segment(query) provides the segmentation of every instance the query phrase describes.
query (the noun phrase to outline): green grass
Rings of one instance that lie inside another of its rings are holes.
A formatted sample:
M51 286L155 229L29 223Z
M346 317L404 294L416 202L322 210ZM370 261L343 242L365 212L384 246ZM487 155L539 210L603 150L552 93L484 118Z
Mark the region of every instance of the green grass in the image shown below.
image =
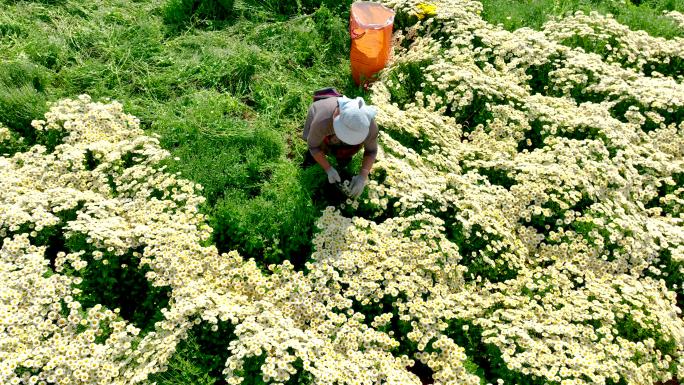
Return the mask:
M234 337L232 328L228 322L219 322L214 331L207 323L196 325L188 332L188 336L176 348L176 352L169 361L166 372L155 373L148 378L149 383L155 383L159 385L213 385L226 382L218 379L228 357L229 353L227 349L228 341Z
M322 2L300 2L237 1L233 8L228 1L214 2L207 0L171 0L160 3L148 1L102 0L85 3L73 0L53 2L23 1L0 2L0 52L4 53L0 62L0 121L32 143L38 140L30 125L31 120L40 117L47 109L47 102L88 92L94 99L111 98L123 102L126 110L140 118L144 128L161 136L162 145L181 160L168 162L171 170L204 186L207 202L204 209L213 219L218 247L222 250L237 249L246 257L265 263L290 259L302 264L308 255L314 222L325 202L314 203L308 193L322 181L305 175L297 166L305 149L299 134L313 89L334 85L349 95L360 94L350 79L346 17L339 2L327 2L331 9L319 6ZM285 229L294 225L301 229L294 236Z
M548 20L554 16L559 16L581 10L587 13L593 10L605 14L613 14L617 21L628 26L633 30L643 30L654 36L669 38L684 36L684 30L668 17L663 16L663 11L675 10L684 13L684 0L542 0L482 0L483 8L483 18L494 24L502 24L508 31L524 27L529 27L538 30Z

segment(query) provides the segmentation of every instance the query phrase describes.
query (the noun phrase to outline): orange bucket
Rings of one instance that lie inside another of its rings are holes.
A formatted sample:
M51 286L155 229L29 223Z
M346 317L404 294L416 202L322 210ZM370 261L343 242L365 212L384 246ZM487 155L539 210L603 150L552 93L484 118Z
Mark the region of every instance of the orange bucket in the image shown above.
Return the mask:
M377 3L366 1L354 2L351 7L350 20L351 49L350 56L352 76L357 85L364 84L373 79L374 75L384 68L388 61L391 50L391 43L393 24L395 12L391 9Z

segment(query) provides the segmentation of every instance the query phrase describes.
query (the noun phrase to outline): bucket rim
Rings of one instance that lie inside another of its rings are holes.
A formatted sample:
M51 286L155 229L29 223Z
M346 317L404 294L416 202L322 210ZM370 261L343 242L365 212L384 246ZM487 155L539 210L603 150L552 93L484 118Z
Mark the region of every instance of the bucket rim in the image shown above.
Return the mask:
M353 12L352 13L350 9L350 14L354 19L355 22L359 24L363 24L366 29L382 29L393 23L396 14L395 10L384 5L380 3L372 1L355 1L351 6L352 10L356 5L367 4L381 7L390 12L391 15L384 24L374 23L369 24L361 23L356 17Z

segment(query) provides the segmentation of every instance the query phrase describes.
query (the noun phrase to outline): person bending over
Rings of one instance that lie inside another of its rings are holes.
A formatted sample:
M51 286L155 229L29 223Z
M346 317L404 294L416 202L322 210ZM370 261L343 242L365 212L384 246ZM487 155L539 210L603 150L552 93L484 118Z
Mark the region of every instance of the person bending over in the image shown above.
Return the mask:
M351 196L356 198L361 195L367 182L370 171L376 158L378 129L374 119L377 112L375 107L366 105L362 97L352 99L342 96L340 97L330 97L313 102L309 108L303 132L303 139L309 144L304 163L305 166L317 163L325 170L329 183L340 183L341 179L338 171L328 163L326 155L334 155L339 167L346 167L357 152L363 147L364 151L362 165L358 174L351 179Z

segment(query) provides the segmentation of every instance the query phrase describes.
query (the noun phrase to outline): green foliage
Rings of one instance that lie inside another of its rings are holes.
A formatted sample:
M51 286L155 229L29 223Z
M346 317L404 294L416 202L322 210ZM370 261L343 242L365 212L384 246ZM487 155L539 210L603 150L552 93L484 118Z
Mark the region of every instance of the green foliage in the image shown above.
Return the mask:
M297 23L275 25L255 31L255 40L261 46L267 49L272 49L283 48L284 45L288 45L292 51L288 58L288 64L294 66L300 66L306 68L310 67L317 61L321 61L323 52L320 48L324 42L314 28L315 26L311 18L307 18Z
M338 14L346 18L348 18L350 7L354 0L303 0L302 2L304 10L308 11L313 10L319 7L325 7Z
M6 14L0 13L0 38L5 38L7 39L24 37L26 35L26 31L23 25L10 17Z
M154 286L149 282L145 276L151 269L146 265L140 265L138 257L133 254L142 253L142 249L121 255L110 252L103 252L102 259L96 259L92 257L95 248L87 242L86 237L78 234L72 236L64 241L67 250L71 252L84 251L84 260L88 261L88 266L78 271L69 268L68 274L84 279L77 287L83 291L75 297L86 309L99 303L111 309L119 308L122 317L141 329L143 333L154 330L155 323L163 319L162 308L167 307L171 288Z
M253 9L259 9L268 14L290 16L298 14L308 14L313 12L320 7L326 7L334 12L342 15L347 18L352 1L348 0L337 1L333 0L247 0L242 0L243 6Z
M203 49L197 66L188 68L182 76L195 84L197 88L209 88L230 93L234 95L240 95L247 94L254 76L260 67L266 66L267 58L256 47L241 45L227 49L219 49L215 48Z
M680 309L684 309L684 285L681 284L684 282L684 262L673 260L671 250L667 249L662 249L659 254L660 275L656 275L651 270L646 273L656 279L663 279L667 285L668 289L676 293L677 304Z
M42 116L47 109L46 100L45 95L37 90L31 85L23 85L17 88L11 88L4 85L0 84L0 122L6 126L11 130L24 137L26 142L30 144L34 143L36 139L36 133L31 125L31 121Z
M656 331L657 325L650 325L652 328L647 328L636 322L630 314L627 314L617 320L615 328L618 332L618 335L630 341L635 342L643 341L649 338L653 338L655 341L655 349L660 350L663 354L672 355L676 353L676 341L664 338L661 334Z
M659 12L668 11L678 10L679 11L684 10L684 1L680 0L630 0L633 4L647 7Z
M90 29L79 26L73 32L74 39L70 39L72 54L77 56L76 63L63 67L55 76L56 87L52 91L63 97L72 97L81 93L89 93L95 100L106 97L120 100L128 95L135 94L148 94L152 91L146 81L157 69L165 64L159 62L163 47L163 26L158 19L146 19L141 20L121 21L122 25L117 24L108 29Z
M674 217L680 214L681 210L677 207L680 206L674 201L667 201L663 199L672 194L672 195L680 197L684 196L684 193L678 192L684 185L684 172L678 172L671 175L672 180L675 184L667 184L662 181L658 187L658 194L650 201L645 206L648 208L660 207L666 215L668 214Z
M144 276L151 269L147 266L140 266L136 258L128 254L122 256L106 256L107 266L99 261L90 263L88 267L76 275L84 278L82 284L77 286L84 292L78 299L85 308L100 304L112 308L119 308L121 316L145 332L152 331L156 322L160 321L164 318L160 310L168 305L170 288L152 286Z
M527 375L509 369L502 357L502 353L496 345L483 342L483 331L482 327L474 324L470 321L464 320L451 320L445 333L458 345L464 348L468 359L466 362L466 369L471 373L478 375L481 379L481 383L496 383L498 379L502 379L505 384L546 385L555 385L559 383L532 375Z
M284 0L286 1L278 0L246 0L245 3L252 6L257 6L263 8L266 12L274 14L281 14L289 16L299 13L303 12L303 6L302 1L298 0Z
M313 15L313 19L317 30L322 40L322 44L318 47L325 55L324 59L333 60L338 56L345 56L349 53L350 42L348 32L347 21L333 8L329 8L325 6L321 6ZM342 4L345 2L339 2Z
M262 355L257 357L250 357L246 359L242 370L238 371L238 374L244 378L242 385L265 385L272 382L265 382L262 374L261 367L265 362L266 355ZM287 385L307 385L313 383L313 376L309 373L303 370L303 361L298 357L292 364L296 371L290 378L290 379L282 384Z
M349 39L347 29L346 19L333 12L328 8L322 7L311 15L307 15L284 23L268 23L257 26L246 36L247 40L257 45L262 49L273 52L288 52L283 64L294 70L310 68L318 63L333 64L338 64L340 58L348 56ZM318 68L322 71L329 71L329 68ZM309 96L312 90L307 90Z
M31 61L54 71L58 71L66 65L71 60L69 51L66 43L62 37L52 35L40 34L33 34L23 48L25 53Z
M433 145L428 137L422 133L417 136L411 133L389 126L387 127L379 127L379 129L388 134L391 138L399 143L406 148L410 148L420 154L429 151L430 147Z
M24 151L26 150L28 146L23 137L14 132L10 131L9 134L9 138L0 139L0 156L10 156L17 152Z
M27 1L34 2L40 4L53 5L60 4L64 2L64 0L24 0ZM5 2L10 3L15 3L20 1L22 0L4 0Z
M11 88L15 88L25 86L32 86L38 92L44 92L49 85L52 79L52 75L48 69L25 59L1 61L0 64L0 84Z
M479 168L478 171L479 174L487 177L487 178L491 184L501 186L507 189L509 189L517 183L514 177L509 176L508 171L504 169L492 168Z
M424 90L425 86L424 68L433 63L429 60L421 60L423 61L401 63L397 65L395 70L390 74L390 79L395 87L390 87L391 102L396 103L402 107L415 101L415 96L416 92ZM433 88L423 91L427 94L436 91Z
M512 30L527 26L539 30L550 15L562 12L560 8L565 2L555 2L551 0L484 0L482 3L484 8L482 15L484 19L496 24L502 24L508 30Z
M231 341L235 339L234 328L229 322L219 321L215 326L205 322L195 326L189 331L188 337L179 344L170 360L166 371L150 375L147 382L168 385L216 385L225 384L223 372L226 361L230 354L227 347ZM237 374L246 377L242 385L265 385L260 371L266 357L262 356L246 358L243 368ZM293 364L297 371L285 385L301 385L310 384L312 380L311 374L304 371L301 359L297 359Z
M568 211L573 211L579 213L587 213L590 207L596 202L592 199L586 193L582 192L582 196L578 202L564 202L570 206L566 209L562 209L558 201L550 200L542 203L540 207L549 209L552 214L548 216L541 214L536 214L532 215L529 222L526 221L524 224L535 228L539 233L546 234L551 230L556 230L560 227L565 227L562 223Z
M480 379L480 385L485 385L486 381L485 378L485 374L483 369L475 363L474 363L470 357L467 357L464 361L464 366L467 372L471 374L473 374L479 377Z
M309 188L300 182L302 172L293 165L283 164L275 169L270 181L263 184L259 195L252 197L238 190L219 201L214 209L212 224L217 245L221 251L237 249L246 258L254 258L265 266L271 263L278 263L287 257L295 266L302 266L310 254L314 223L319 213L312 202Z
M208 323L204 322L194 326L188 333L188 337L179 344L168 364L168 369L164 372L152 374L148 378L148 384L154 383L168 385L207 385L224 384L222 372L229 354L227 347L230 341L235 339L233 326L229 323L224 321L219 321L214 330Z
M44 228L31 237L32 244L45 247L45 256L49 261L49 276L54 271L59 252L72 253L83 252L82 260L89 262L85 268L77 270L66 264L63 272L71 276L82 278L82 282L74 287L82 291L73 297L86 309L99 303L111 309L120 309L120 315L141 329L145 333L154 329L154 323L162 319L161 308L168 306L170 287L153 287L144 275L151 270L149 266L140 266L138 254L142 252L142 248L120 255L102 250L103 255L101 259L93 259L93 252L99 250L90 243L85 235L75 234L68 238L64 237L66 224L76 218L76 213L83 207L79 205L75 208L55 213L60 220L59 225ZM31 231L26 228L21 228L22 232Z
M179 28L199 19L222 20L229 18L233 13L234 0L167 0L166 4L163 10L163 17L165 22L173 28Z
M494 253L490 251L486 251L485 248L490 242L501 240L501 236L487 233L479 224L475 224L467 233L461 223L453 220L453 215L445 213L445 218L447 221L447 237L459 246L459 252L464 259L460 262L469 269L464 277L469 280L475 279L479 276L493 282L501 282L517 277L517 271L514 266L510 266L504 259L500 258L499 253ZM484 258L486 255L489 261Z
M530 27L534 29L541 29L542 25L553 16L559 16L581 10L587 13L594 10L604 14L612 13L619 22L629 26L632 30L644 30L654 36L661 36L667 38L679 36L684 36L684 30L672 20L661 13L666 10L676 10L680 12L684 10L684 2L680 0L636 0L631 2L615 0L571 0L567 1L549 0L481 0L484 8L482 16L485 20L497 24L502 24L506 30L513 30L524 27Z
M152 124L152 128L162 134L161 143L164 147L171 148L180 161L170 163L171 170L181 172L184 176L202 184L208 206L212 207L225 195L239 190L249 196L260 195L261 184L267 181L278 163L282 161L284 146L283 140L277 132L261 127L259 122L252 123L243 119L254 114L251 110L234 97L229 95L207 90L184 96L166 108Z
M33 119L40 118L47 109L45 91L50 84L52 77L49 70L26 59L22 58L16 60L0 61L0 122L17 134L25 138L27 143L33 144L36 138L36 133L30 124ZM15 144L17 139L13 140Z

